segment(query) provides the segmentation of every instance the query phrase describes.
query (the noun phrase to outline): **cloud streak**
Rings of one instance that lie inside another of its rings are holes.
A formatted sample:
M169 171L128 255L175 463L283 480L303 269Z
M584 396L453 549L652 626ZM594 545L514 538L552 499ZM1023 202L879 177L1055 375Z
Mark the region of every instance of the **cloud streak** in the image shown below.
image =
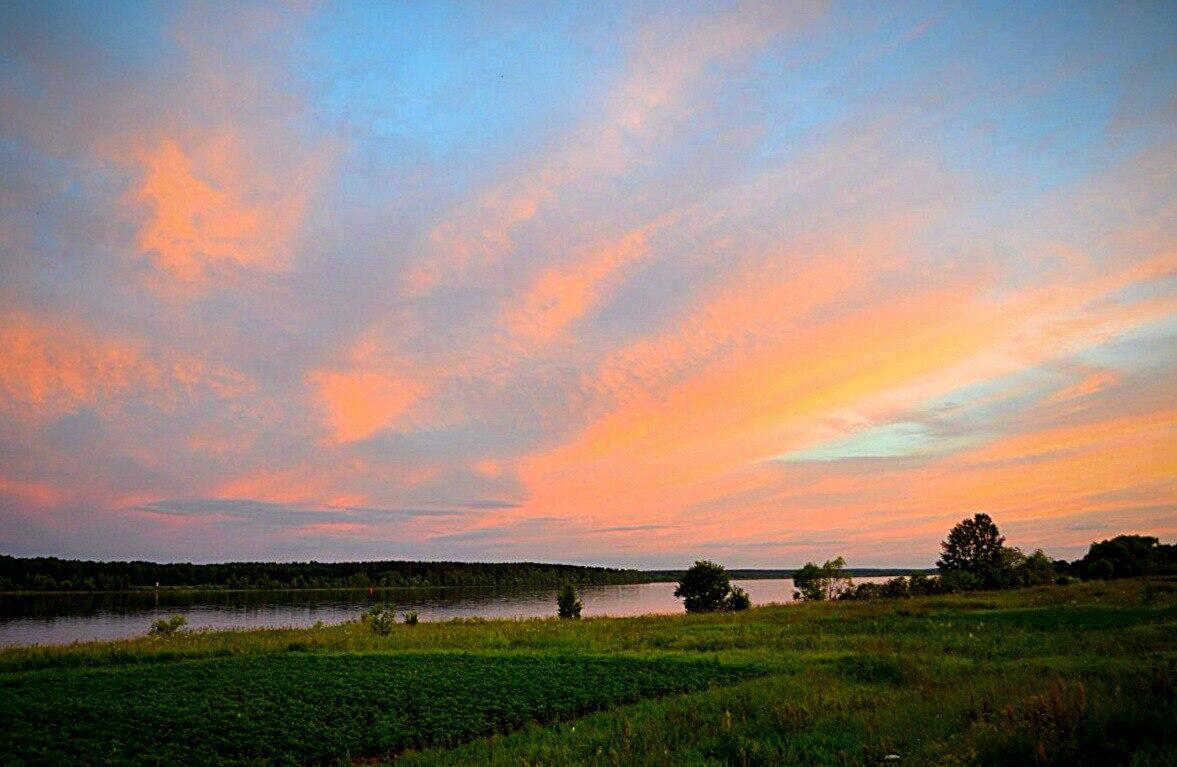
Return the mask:
M1072 557L1092 539L1122 532L1176 535L1174 343L1177 338L1177 137L1172 104L1174 15L1154 6L1119 9L884 7L749 2L721 8L689 3L654 12L639 4L529 8L357 6L345 10L277 3L232 10L185 4L107 9L9 4L0 13L0 538L12 553L168 559L379 557L554 560L673 568L708 555L735 566L786 567L843 554L856 565L929 565L946 528L978 510L993 514L1014 543Z

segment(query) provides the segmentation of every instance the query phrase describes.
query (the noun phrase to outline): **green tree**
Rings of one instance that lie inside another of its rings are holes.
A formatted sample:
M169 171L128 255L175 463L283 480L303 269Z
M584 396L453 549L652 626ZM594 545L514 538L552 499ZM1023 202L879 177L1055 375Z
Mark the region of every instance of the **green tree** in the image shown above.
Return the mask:
M573 619L580 618L583 605L575 589L572 584L566 583L557 597L558 616L563 619Z
M1046 555L1042 549L1038 549L1025 560L1025 583L1030 586L1050 584L1054 582L1056 578L1054 562Z
M1003 551L1004 538L1000 533L997 526L987 514L978 513L971 519L963 520L952 528L946 540L941 543L942 553L937 565L942 575L958 572L968 573L973 576L978 584L984 587L998 586L1005 561ZM962 582L967 579L954 578Z
M742 588L738 586L732 586L731 591L727 599L726 608L731 611L741 611L751 608L751 599L747 592Z
M845 570L846 561L842 556L833 560L829 560L820 566L813 562L809 562L793 574L794 589L794 600L817 601L836 598L853 587L852 579Z
M1161 544L1155 536L1121 535L1114 538L1091 544L1089 551L1082 559L1075 563L1075 568L1083 578L1100 579L1134 577L1145 575L1166 574L1177 571L1177 546Z
M674 591L674 596L683 599L685 608L688 613L746 609L751 603L743 589L736 588L733 592L728 574L723 566L706 560L699 560L686 572Z

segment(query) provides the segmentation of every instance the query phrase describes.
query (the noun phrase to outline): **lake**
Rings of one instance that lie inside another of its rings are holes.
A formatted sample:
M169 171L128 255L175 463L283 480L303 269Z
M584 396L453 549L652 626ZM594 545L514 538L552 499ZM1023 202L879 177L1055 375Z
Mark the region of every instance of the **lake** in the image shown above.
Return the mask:
M556 586L505 591L486 589L437 588L357 590L210 592L175 592L171 591L86 594L38 594L0 595L0 646L67 643L86 640L126 638L145 634L152 620L183 613L192 629L303 627L321 621L327 625L357 618L372 603L389 602L401 610L416 610L423 622L472 617L499 618L554 617ZM681 613L681 602L673 596L675 583L656 583L585 587L581 593L585 617ZM754 605L792 601L792 579L733 580L749 593ZM855 582L883 582L887 577L864 577Z

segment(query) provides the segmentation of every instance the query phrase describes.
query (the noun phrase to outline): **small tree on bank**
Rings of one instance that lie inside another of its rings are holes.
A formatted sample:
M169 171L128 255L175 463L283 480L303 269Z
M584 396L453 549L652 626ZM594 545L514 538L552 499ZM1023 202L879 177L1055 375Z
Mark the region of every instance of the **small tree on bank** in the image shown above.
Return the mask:
M153 637L173 635L182 629L187 623L186 617L180 614L176 614L166 619L161 618L153 621L149 627L148 635Z
M724 610L744 610L751 606L751 601L746 592L738 587L733 588L725 568L721 565L705 560L698 560L686 572L674 591L674 597L683 599L685 608L688 613L701 612L712 612Z
M740 611L749 609L751 606L751 599L747 592L739 586L732 586L731 591L726 602L726 609L732 611Z
M565 585L557 597L558 616L562 619L576 619L580 618L583 605L574 587L570 583Z
M836 598L853 587L852 579L845 570L846 562L842 556L818 566L816 563L810 562L794 573L793 580L795 588L794 600L817 601Z
M971 586L988 587L999 586L1002 574L1006 569L1007 555L1003 550L1004 538L988 514L978 513L971 519L964 519L952 528L946 540L941 543L942 553L937 565L946 583L959 581L965 589Z
M385 636L391 633L396 619L396 609L391 605L382 603L374 605L362 614L361 620L370 630L379 635Z

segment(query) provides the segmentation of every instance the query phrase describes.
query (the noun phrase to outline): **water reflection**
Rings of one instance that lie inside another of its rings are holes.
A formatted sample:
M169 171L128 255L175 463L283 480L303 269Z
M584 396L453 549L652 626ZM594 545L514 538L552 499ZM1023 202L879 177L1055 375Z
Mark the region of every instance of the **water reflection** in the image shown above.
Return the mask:
M0 645L60 644L83 640L124 638L144 634L153 619L179 613L186 616L190 628L241 628L309 626L318 621L328 624L353 619L371 603L388 601L402 610L416 610L423 622L465 617L510 618L554 616L556 587L511 590L440 588L299 591L193 592L162 591L125 593L0 595ZM585 617L681 613L681 603L673 597L674 583L643 584L585 587L582 592ZM754 604L791 601L793 588L791 579L733 581L748 591ZM882 581L886 578L863 578L858 581Z

